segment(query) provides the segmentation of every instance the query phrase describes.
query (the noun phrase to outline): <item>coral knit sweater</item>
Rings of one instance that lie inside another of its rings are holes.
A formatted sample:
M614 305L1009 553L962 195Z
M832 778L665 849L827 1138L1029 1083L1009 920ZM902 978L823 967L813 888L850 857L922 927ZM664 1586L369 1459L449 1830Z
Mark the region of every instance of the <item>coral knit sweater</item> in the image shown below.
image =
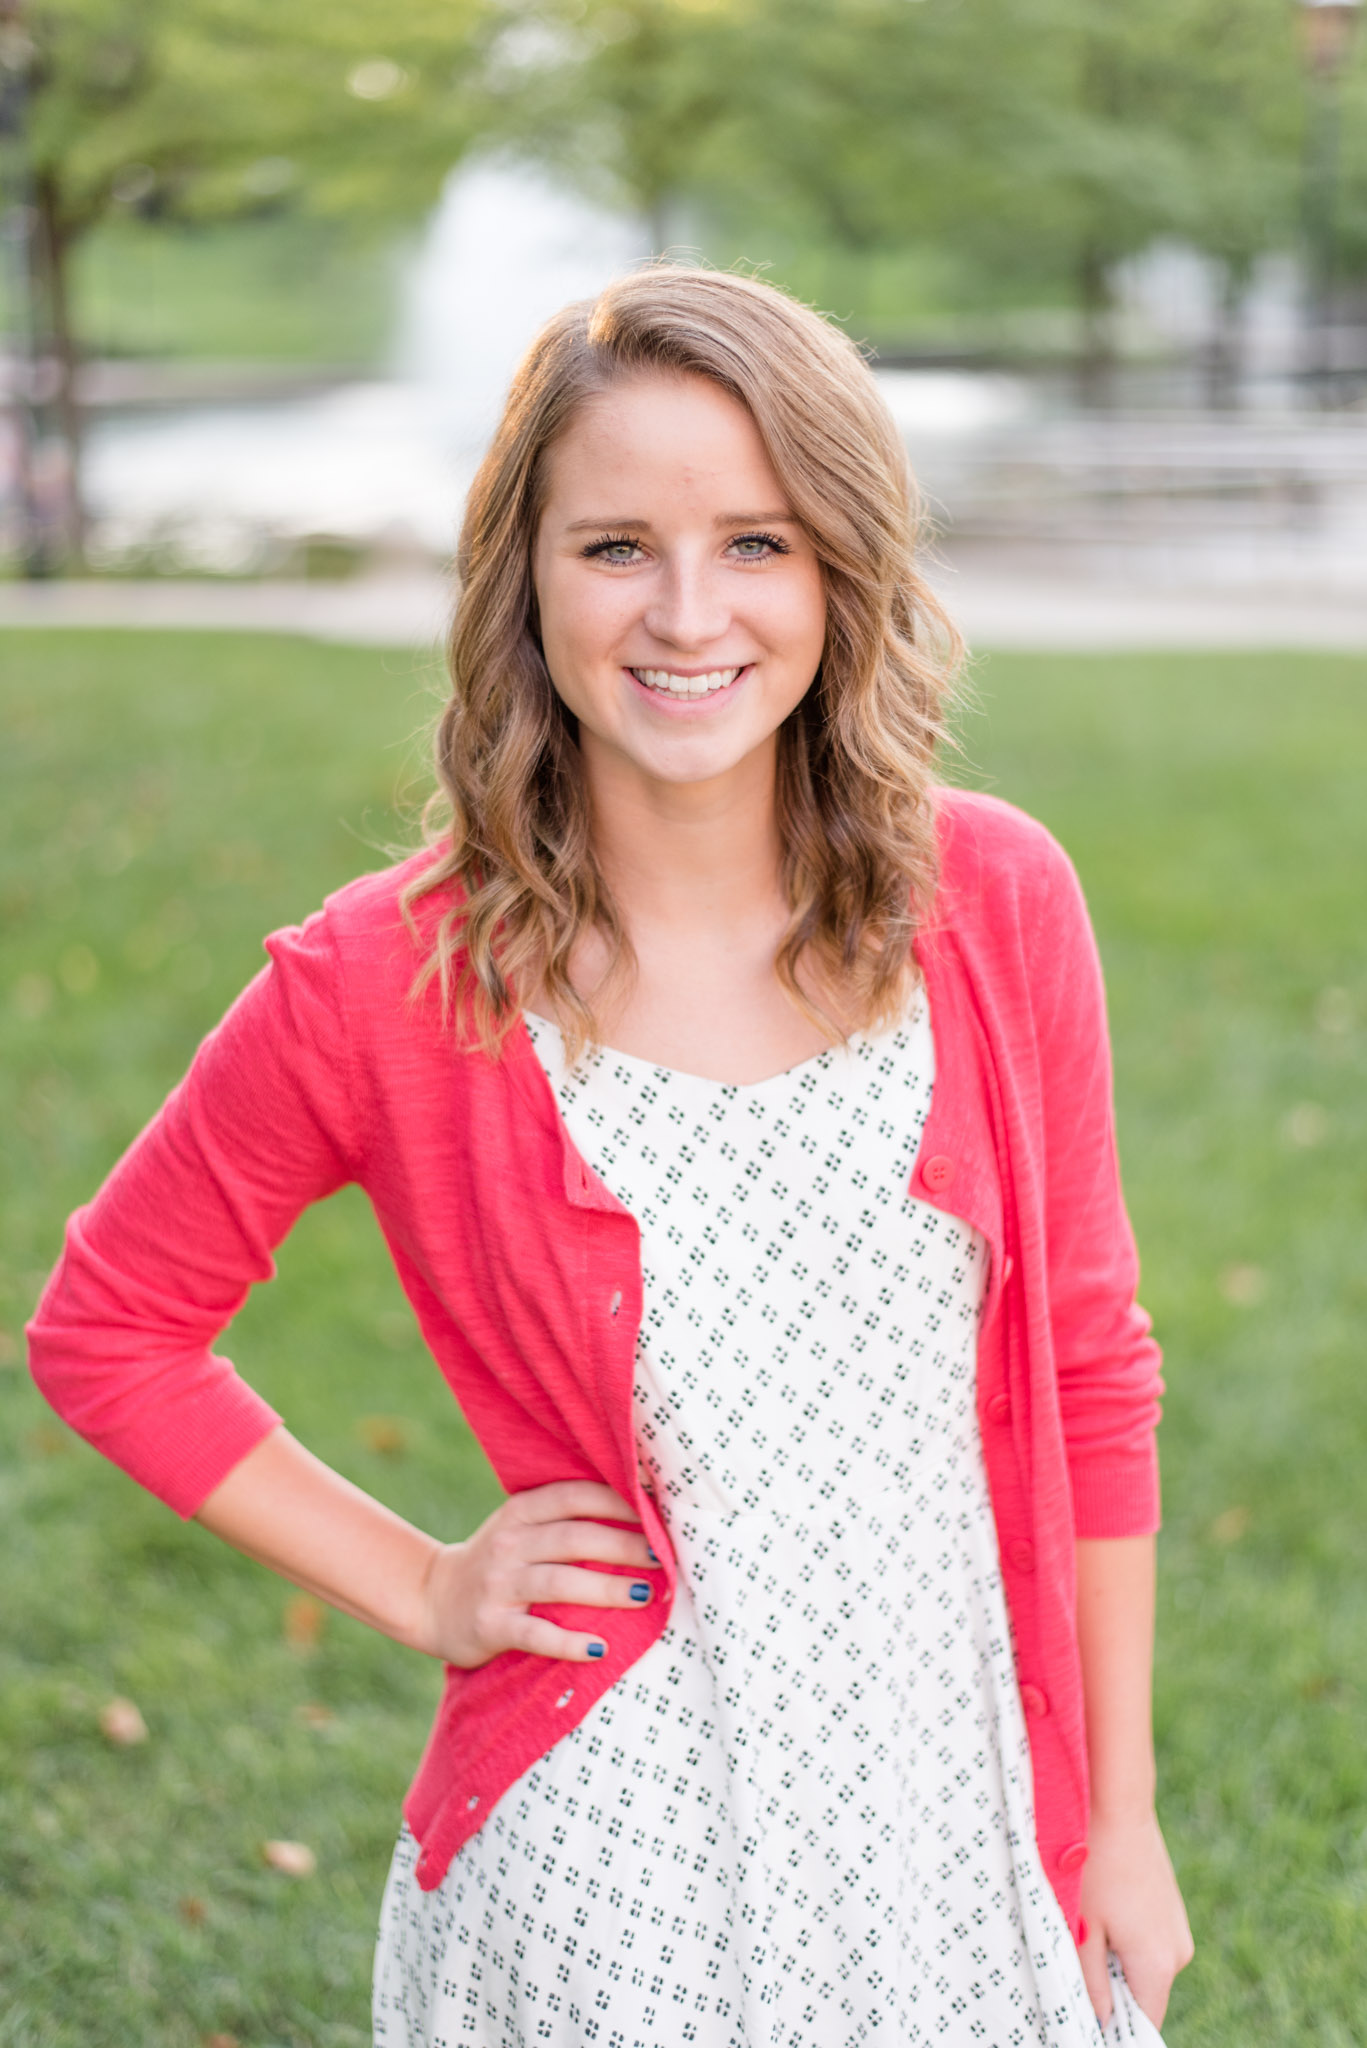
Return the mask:
M512 1492L571 1477L601 1479L633 1503L661 1560L665 1591L647 1609L612 1613L604 1663L579 1667L508 1652L475 1671L453 1669L405 1810L420 1845L419 1883L431 1889L504 1792L617 1681L665 1627L676 1573L667 1534L638 1477L630 1401L642 1292L638 1226L573 1149L525 1030L515 1030L499 1059L455 1047L433 1000L410 1002L416 954L397 912L398 890L426 856L344 887L313 918L266 941L270 961L200 1048L188 1074L88 1206L77 1213L30 1330L32 1371L49 1401L74 1429L186 1517L280 1419L211 1348L303 1208L353 1180L366 1190L427 1343L504 1486ZM1137 1259L1118 1184L1104 1000L1094 943L1073 868L1045 830L999 800L945 790L938 795L942 869L934 911L916 941L936 1039L937 1080L909 1192L963 1218L986 1237L993 1256L979 1342L977 1403L1033 1759L1038 1839L1045 1867L1075 1932L1089 1816L1083 1706L1074 1621L1074 1538L1145 1534L1157 1526L1158 1353L1134 1297ZM553 1619L604 1628L592 1610L546 1608Z

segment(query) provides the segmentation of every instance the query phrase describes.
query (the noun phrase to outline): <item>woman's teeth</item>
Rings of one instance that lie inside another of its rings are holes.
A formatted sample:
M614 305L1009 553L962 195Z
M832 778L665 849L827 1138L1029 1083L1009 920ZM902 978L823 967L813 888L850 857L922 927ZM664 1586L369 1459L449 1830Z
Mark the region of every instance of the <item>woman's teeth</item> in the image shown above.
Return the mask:
M739 666L692 676L685 676L662 670L646 669L632 669L632 673L645 687L679 696L699 696L716 692L729 686L742 673Z

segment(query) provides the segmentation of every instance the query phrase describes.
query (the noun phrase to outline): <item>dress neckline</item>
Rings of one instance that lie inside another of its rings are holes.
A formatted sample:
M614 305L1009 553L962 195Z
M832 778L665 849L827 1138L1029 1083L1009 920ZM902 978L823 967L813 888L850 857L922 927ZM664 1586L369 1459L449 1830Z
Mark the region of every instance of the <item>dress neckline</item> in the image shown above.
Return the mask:
M746 1094L796 1080L808 1072L823 1071L843 1055L853 1055L859 1048L889 1042L899 1031L914 1027L922 1014L925 998L924 988L918 987L905 1014L872 1037L863 1032L853 1032L848 1039L827 1047L788 1068L751 1082L726 1082L639 1056L608 1045L597 1046L590 1057L595 1064L606 1058L623 1061L628 1065L668 1076L672 1080L735 1094ZM531 1027L539 1026L554 1033L560 1052L563 1072L563 1035L556 1021L524 1008L523 1019L535 1048L535 1037Z

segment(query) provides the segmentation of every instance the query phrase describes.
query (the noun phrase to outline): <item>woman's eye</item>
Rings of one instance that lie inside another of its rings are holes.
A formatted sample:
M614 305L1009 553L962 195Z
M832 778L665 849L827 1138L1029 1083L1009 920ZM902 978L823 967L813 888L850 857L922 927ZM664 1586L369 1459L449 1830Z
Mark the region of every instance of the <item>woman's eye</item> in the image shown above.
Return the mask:
M605 538L590 545L584 552L587 557L621 565L628 564L639 552L639 544L635 539L624 537L620 538Z
M787 546L774 535L755 533L738 536L729 544L731 552L741 559L750 560L763 559L771 554L785 554L789 552Z

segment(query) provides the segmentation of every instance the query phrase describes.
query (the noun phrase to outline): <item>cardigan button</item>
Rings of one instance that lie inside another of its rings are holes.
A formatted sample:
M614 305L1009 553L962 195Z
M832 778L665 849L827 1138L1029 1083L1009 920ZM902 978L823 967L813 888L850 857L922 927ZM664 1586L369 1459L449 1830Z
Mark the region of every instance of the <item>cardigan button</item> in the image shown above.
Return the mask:
M1078 1841L1068 1845L1058 1855L1058 1867L1061 1872L1071 1873L1080 1869L1087 1862L1089 1852L1086 1843Z
M1015 1264L1013 1257L1008 1254L1003 1260L1001 1276L1003 1285L1008 1284L1013 1275Z
M998 1392L990 1397L985 1405L985 1411L989 1419L996 1424L1004 1424L1009 1421L1011 1412L1010 1397L1004 1392Z
M925 1162L922 1172L922 1178L925 1185L933 1191L938 1192L945 1190L951 1185L955 1177L955 1163L946 1155L935 1155Z
M1041 1688L1027 1682L1020 1686L1020 1698L1024 1712L1031 1718L1043 1718L1049 1713L1049 1700Z
M1015 1540L1008 1545L1008 1555L1010 1563L1022 1573L1032 1572L1035 1567L1035 1548L1028 1540Z

